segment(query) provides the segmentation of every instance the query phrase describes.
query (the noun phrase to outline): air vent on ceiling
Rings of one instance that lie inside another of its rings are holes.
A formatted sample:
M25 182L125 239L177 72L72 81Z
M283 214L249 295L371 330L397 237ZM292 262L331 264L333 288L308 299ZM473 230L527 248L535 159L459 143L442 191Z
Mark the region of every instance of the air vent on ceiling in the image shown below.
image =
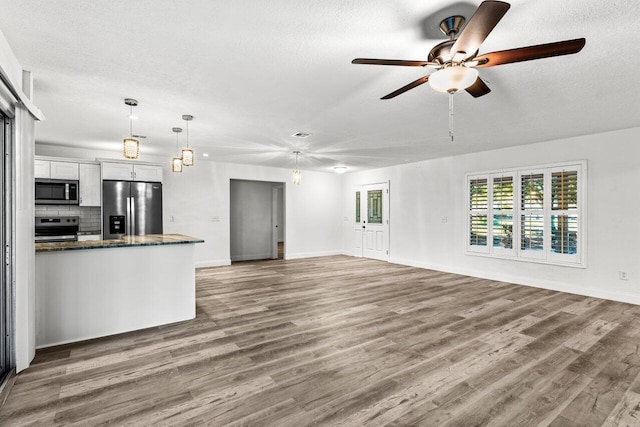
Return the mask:
M292 135L293 137L302 138L306 138L310 136L312 134L308 133L299 131L300 132L297 132Z

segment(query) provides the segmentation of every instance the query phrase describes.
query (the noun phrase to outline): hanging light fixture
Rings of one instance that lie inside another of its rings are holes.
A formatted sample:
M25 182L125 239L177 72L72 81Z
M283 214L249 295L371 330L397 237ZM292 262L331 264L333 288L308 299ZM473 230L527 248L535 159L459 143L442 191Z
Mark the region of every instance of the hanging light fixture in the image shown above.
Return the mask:
M294 151L295 157L296 155L295 166L295 170L293 171L292 180L294 185L300 185L301 183L301 172L298 168L298 157L300 153L299 151Z
M182 159L180 156L179 142L178 137L179 139L179 133L182 132L182 128L177 127L173 127L172 130L176 135L176 145L177 157L173 157L171 161L171 164L172 172L177 173L182 173L182 165L183 167Z
M194 151L189 148L189 121L193 120L194 117L191 115L182 115L182 119L186 121L186 137L187 141L186 144L186 148L182 149L182 164L185 166L194 166Z
M132 128L133 114L133 107L138 105L138 101L127 97L124 101L126 105L130 106L130 113L129 117L130 125L130 137L123 139L123 153L125 158L130 159L138 159L139 155L139 141L133 138Z

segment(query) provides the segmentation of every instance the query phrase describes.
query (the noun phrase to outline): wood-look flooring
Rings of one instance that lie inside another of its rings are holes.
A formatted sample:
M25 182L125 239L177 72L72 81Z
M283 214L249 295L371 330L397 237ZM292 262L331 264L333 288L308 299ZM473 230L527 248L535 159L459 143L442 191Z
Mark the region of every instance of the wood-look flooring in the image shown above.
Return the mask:
M196 320L38 351L32 366L20 374L0 414L0 426L57 425L211 426L235 425L305 426L310 425L361 426L395 425L454 426L497 425L605 426L640 425L640 306L356 258L337 256L301 260L246 262L227 267L200 269L197 273L197 316Z

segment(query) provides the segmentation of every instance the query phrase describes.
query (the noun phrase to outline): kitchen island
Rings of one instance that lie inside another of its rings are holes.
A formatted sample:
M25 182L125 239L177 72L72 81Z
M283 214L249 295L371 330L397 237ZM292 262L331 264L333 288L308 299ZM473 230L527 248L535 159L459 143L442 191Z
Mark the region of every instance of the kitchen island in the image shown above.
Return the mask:
M205 242L201 239L177 234L161 234L140 236L126 236L122 239L72 242L36 243L36 347L40 348L115 334L192 319L195 317L195 285L194 244Z

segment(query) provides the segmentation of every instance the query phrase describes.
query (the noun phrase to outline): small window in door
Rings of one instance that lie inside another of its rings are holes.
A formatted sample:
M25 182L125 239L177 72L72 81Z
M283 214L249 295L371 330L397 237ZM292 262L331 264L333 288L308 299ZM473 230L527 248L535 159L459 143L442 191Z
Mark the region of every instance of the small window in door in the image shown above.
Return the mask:
M355 213L355 221L356 223L360 223L361 221L361 216L360 197L360 191L356 191L356 198L355 202L356 206Z
M382 224L382 190L373 190L368 192L368 222L371 224Z

